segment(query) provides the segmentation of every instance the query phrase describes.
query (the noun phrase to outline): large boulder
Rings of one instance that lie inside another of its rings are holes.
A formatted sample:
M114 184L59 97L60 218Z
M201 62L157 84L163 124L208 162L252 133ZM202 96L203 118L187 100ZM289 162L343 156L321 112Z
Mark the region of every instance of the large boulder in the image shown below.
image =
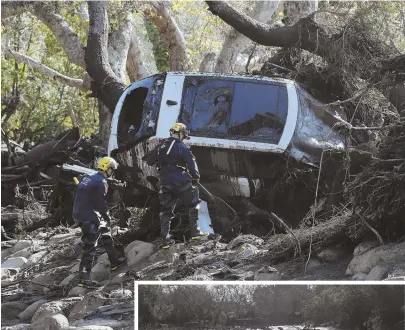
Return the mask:
M377 281L382 280L387 277L387 275L391 267L390 266L382 265L377 265L372 268L372 269L365 279L365 280L370 281Z
M101 282L107 279L108 279L111 274L109 263L107 264L104 262L100 263L99 261L92 269L90 275L90 280L94 281Z
M49 330L65 330L68 326L69 328L69 323L65 315L61 314L56 314L51 317L49 321Z
M34 314L39 308L42 305L48 301L44 300L42 300L42 299L35 302L30 305L22 312L18 315L18 317L20 320L30 322Z
M42 251L41 251L31 255L28 259L26 264L22 267L22 269L30 267L35 265L41 261L48 253L48 251L44 250Z
M95 292L91 292L86 295L80 302L76 304L69 314L68 319L70 322L83 319L86 315L91 313L95 311L101 306L105 303L106 299L100 294Z
M141 241L132 241L124 250L125 254L127 258L127 263L129 267L130 267L135 264L139 261L145 258L149 258L155 251L155 247L153 244Z
M254 279L256 281L273 281L280 280L283 278L282 277L279 271L276 269L272 267L262 267L262 268L255 272Z
M378 247L368 251L362 254L355 256L350 263L346 271L346 275L353 275L361 272L367 274L378 264L392 264L392 265L400 263L405 262L405 242L401 243L388 245Z
M228 250L234 249L242 245L247 243L255 246L259 246L263 244L264 242L264 240L256 236L252 235L239 235L239 236L235 238L230 242L228 243L227 248Z
M28 304L21 302L16 301L14 302L6 302L1 304L1 317L7 319L14 319L18 318L18 315L28 307Z
M23 257L17 257L15 258L11 258L7 260L1 264L1 268L7 269L8 268L16 269L20 269L23 265L27 263L27 259Z
M64 316L67 311L80 301L82 300L82 298L78 298L66 298L61 300L49 302L41 305L38 309L34 314L32 318L32 324L33 330L50 330L51 322L52 317L58 314L63 314Z

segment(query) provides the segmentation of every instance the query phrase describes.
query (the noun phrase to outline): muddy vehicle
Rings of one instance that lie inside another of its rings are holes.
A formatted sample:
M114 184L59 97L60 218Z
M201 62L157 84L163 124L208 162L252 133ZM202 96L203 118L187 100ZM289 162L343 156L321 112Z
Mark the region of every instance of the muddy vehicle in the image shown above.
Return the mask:
M142 159L159 141L169 136L169 128L176 122L181 122L187 125L190 130L190 140L186 141L197 159L202 178L201 182L208 185L221 197L237 196L252 197L256 195L266 180L273 178L272 164L281 156L292 159L296 162L316 166L323 149L344 149L344 138L334 127L337 123L344 122L343 114L325 107L295 82L290 80L255 76L171 72L152 76L133 83L125 90L116 106L112 122L108 153L112 156L118 158L120 163L136 169L138 174L136 180L139 185L153 189L153 178L157 177L156 169L147 165Z

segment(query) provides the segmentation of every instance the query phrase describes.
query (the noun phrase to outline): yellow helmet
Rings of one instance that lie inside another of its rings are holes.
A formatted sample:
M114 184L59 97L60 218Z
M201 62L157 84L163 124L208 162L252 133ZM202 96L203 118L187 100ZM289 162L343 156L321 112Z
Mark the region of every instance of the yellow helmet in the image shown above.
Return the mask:
M176 123L170 128L169 132L172 133L181 133L183 134L185 139L190 139L189 134L190 132L186 126L182 123Z
M98 163L98 169L106 172L109 168L115 170L118 168L118 164L113 158L109 157L103 157Z

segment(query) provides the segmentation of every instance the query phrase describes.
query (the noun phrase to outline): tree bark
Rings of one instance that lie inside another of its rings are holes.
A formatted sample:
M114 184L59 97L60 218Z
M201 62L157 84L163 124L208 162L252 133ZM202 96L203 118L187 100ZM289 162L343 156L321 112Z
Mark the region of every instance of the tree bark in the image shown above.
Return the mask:
M297 23L300 19L305 17L311 14L318 9L318 1L309 0L311 1L288 1L284 3L284 21L286 25L293 25Z
M67 55L69 60L73 63L81 67L85 68L84 55L84 46L82 45L78 36L70 27L66 21L59 14L55 13L52 7L52 3L42 2L35 2L32 8L33 12L53 33L58 42L59 42Z
M98 136L101 141L102 139L102 147L103 147L107 149L108 147L109 138L110 134L110 129L112 118L112 114L107 107L103 104L101 100L98 100L98 104L99 124L99 131Z
M150 3L156 11L156 13L152 13L151 11L145 10L146 17L154 24L163 37L168 47L170 71L182 71L187 70L187 62L185 40L183 34L179 28L174 18L171 14L165 2L157 1L151 1Z
M108 20L106 8L107 6L107 2L88 1L90 24L87 46L85 57L86 69L90 76L94 81L92 84L92 89L95 96L102 100L102 101L113 114L115 106L125 88L125 86L115 74L112 70L108 60Z
M219 55L217 61L215 68L215 72L233 72L232 65L236 60L238 56L251 42L248 38L234 29L232 29L226 37ZM253 11L251 17L260 22L265 22L269 21L272 16L275 12L280 10L282 5L283 1L277 0L279 1L258 1Z
M209 52L211 53L206 53L200 65L199 70L201 72L214 72L215 58L216 55L217 54Z
M145 78L147 75L146 69L143 62L141 54L137 35L136 34L135 28L133 28L132 31L126 65L127 73L131 82L133 82Z

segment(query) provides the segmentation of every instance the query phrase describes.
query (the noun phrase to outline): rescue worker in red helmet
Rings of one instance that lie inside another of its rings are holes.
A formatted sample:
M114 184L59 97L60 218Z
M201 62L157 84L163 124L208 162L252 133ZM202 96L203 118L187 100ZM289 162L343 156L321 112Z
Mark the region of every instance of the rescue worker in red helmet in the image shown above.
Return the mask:
M116 269L125 263L125 258L119 256L113 245L113 241L111 236L110 219L106 197L108 190L107 178L111 177L119 165L112 157L103 157L98 163L98 173L84 176L76 188L73 211L73 216L76 222L81 225L83 247L82 256L79 268L79 286L86 286L90 284L90 272L93 266L94 258L96 251L97 244L101 241L105 248L110 262L110 267L112 271Z

